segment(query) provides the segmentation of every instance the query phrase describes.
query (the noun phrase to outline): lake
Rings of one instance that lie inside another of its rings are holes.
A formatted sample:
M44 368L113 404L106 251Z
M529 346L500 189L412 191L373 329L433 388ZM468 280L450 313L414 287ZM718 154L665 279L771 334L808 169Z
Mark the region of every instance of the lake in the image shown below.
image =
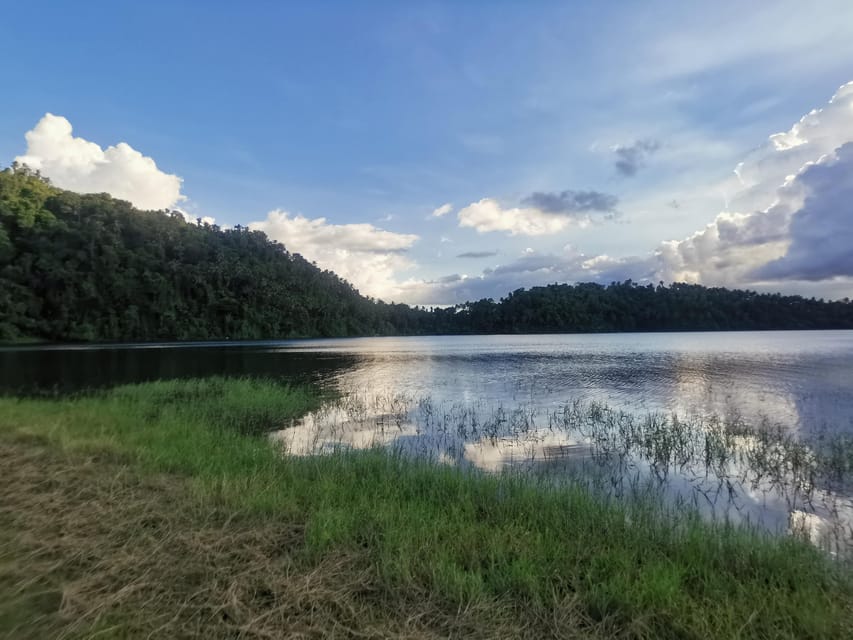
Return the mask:
M481 402L506 405L523 401L545 407L576 398L595 399L633 412L670 411L724 415L737 413L753 421L765 417L796 429L811 430L822 428L853 432L853 331L806 331L792 332L667 333L367 338L284 341L41 346L0 348L0 391L30 392L35 389L68 391L148 380L211 375L258 375L316 382L344 393L367 387L385 393L428 394L438 401Z
M441 462L491 471L515 470L585 478L610 495L644 491L654 484L672 501L690 503L712 517L757 523L775 531L800 526L811 539L833 535L837 549L853 523L848 450L853 438L853 331L672 333L415 337L170 344L37 346L0 349L0 389L7 392L70 391L146 380L211 375L258 375L313 382L336 392L339 397L297 423L284 425L272 437L291 454L304 455L345 447L390 446L403 453L429 456Z

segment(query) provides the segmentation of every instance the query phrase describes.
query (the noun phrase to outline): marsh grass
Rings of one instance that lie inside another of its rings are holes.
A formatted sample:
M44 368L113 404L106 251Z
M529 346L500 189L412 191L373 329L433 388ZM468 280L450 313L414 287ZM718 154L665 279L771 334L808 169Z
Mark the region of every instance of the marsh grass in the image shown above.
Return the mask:
M616 498L626 503L647 502L650 496L702 513L706 518L758 526L772 533L798 535L853 567L853 438L827 428L804 435L765 418L751 425L732 412L724 417L654 412L639 416L596 402L570 401L550 408L523 403L509 407L470 403L436 402L429 396L414 398L403 395L362 390L324 404L298 424L273 434L274 441L289 455L309 455L381 445L401 455L494 472L548 476L547 482L586 486L599 500Z
M358 559L336 579L350 586L345 605L373 612L390 604L397 608L392 618L364 614L364 628L374 635L455 635L507 636L740 637L848 637L853 613L853 583L845 570L799 539L767 536L752 529L704 521L692 509L671 507L654 500L604 501L587 487L512 474L485 475L377 449L362 451L338 450L326 456L284 458L257 433L280 427L318 404L312 392L263 381L214 379L138 384L63 400L0 398L0 438L20 444L22 437L71 458L131 469L145 477L166 474L184 485L186 497L177 502L187 517L173 527L193 527L199 513L229 513L251 528L283 524L299 528L301 535L281 541L299 572L319 571L336 558ZM91 619L136 629L135 598L108 598L140 579L130 563L127 572L111 573L112 586L103 589L101 611ZM177 588L159 604L181 621L210 576L203 571L192 588ZM3 509L26 513L27 502L7 504L16 491L6 478ZM270 601L280 605L292 595L270 578ZM14 593L19 582L0 580L3 596ZM63 483L47 466L44 483ZM210 544L209 554L229 554L227 547ZM190 572L198 557L188 553L183 570ZM206 619L214 630L226 623L215 616ZM10 544L39 546L16 535ZM365 579L347 580L348 571L364 572ZM283 636L297 627L281 627L275 632ZM359 616L348 616L347 625L358 625ZM116 535L128 536L127 528L118 527ZM297 617L280 624L299 624Z

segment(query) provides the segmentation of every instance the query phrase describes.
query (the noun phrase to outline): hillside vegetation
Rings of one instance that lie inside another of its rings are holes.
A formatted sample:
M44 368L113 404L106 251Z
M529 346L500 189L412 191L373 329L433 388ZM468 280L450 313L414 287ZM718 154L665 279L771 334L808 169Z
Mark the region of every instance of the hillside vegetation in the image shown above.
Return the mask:
M55 188L27 167L15 166L0 172L0 341L35 339L54 341L120 341L215 339L245 339L405 334L775 329L853 328L853 304L681 284L640 285L631 281L609 284L557 284L514 291L499 301L487 299L430 310L377 301L364 296L334 273L323 270L260 232L241 227L222 229L214 225L188 223L178 211L140 211L106 194L83 195Z

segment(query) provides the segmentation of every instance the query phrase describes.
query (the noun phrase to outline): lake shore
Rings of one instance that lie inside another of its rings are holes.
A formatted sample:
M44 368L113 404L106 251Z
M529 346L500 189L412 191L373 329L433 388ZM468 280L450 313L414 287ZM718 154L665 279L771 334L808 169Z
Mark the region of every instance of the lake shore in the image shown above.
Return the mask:
M71 635L183 637L203 633L210 638L302 635L306 637L692 637L844 637L853 615L853 580L806 543L704 522L692 515L653 504L605 505L580 486L544 487L520 478L467 473L374 450L300 459L282 458L260 434L318 405L314 392L261 381L213 379L136 384L96 393L49 399L0 398L0 452L3 466L0 549L0 631L17 638Z

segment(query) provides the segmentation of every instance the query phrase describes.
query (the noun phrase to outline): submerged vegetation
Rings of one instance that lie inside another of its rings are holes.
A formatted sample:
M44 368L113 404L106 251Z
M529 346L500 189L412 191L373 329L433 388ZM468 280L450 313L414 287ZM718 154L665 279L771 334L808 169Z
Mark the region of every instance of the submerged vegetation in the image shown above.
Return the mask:
M326 456L284 457L259 433L284 426L318 404L314 394L268 381L211 379L140 384L66 398L0 398L0 445L5 473L1 481L0 630L21 637L108 635L180 637L202 632L209 637L331 636L484 637L727 637L756 638L845 637L851 630L853 583L842 566L796 537L772 537L753 529L704 520L693 510L648 499L609 501L581 483L554 483L541 476L475 473L374 448L363 451L337 449Z
M652 497L690 510L708 519L742 523L774 533L791 534L807 539L853 569L853 435L824 428L804 435L765 419L753 425L736 415L685 416L655 412L639 416L596 402L573 401L549 407L523 403L509 408L481 403L436 402L429 396L419 398L363 390L326 403L295 424L272 434L273 440L289 455L313 455L351 448L385 446L402 455L485 471L537 475L551 482L585 486L600 499L615 499L623 503Z
M325 271L258 232L239 226L227 230L201 222L187 223L181 213L170 211L138 211L128 203L103 194L82 195L55 188L25 167L19 166L0 172L0 341L106 341L276 338L367 335L685 330L808 329L853 328L853 304L674 283L670 286L632 283L553 285L516 290L499 301L484 299L447 308L423 309L368 299L331 271Z

